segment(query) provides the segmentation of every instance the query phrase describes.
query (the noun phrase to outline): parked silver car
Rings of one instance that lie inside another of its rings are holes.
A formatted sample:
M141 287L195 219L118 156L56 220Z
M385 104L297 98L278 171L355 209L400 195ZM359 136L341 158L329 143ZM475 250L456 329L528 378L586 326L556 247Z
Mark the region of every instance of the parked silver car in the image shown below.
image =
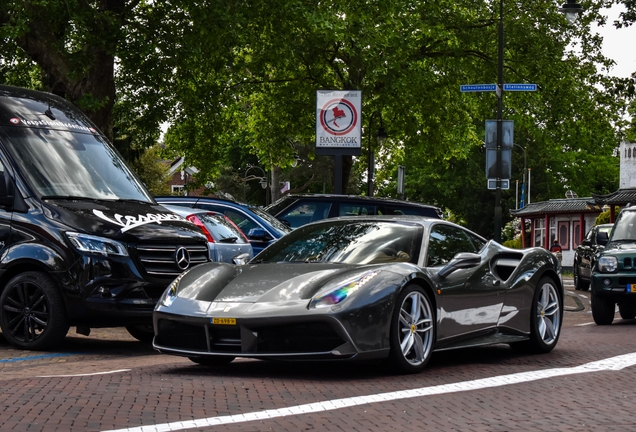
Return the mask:
M163 205L165 208L197 225L206 236L208 240L211 260L217 262L226 262L240 265L245 263L253 257L253 250L251 244L241 230L227 217L223 214L204 210L187 207L168 205Z

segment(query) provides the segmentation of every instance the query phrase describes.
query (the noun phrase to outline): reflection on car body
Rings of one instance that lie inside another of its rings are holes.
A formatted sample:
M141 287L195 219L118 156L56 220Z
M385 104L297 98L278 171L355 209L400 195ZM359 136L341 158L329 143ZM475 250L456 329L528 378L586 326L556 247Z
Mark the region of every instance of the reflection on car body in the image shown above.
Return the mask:
M424 368L433 351L499 343L540 352L552 351L559 338L563 311L563 289L559 275L559 264L554 255L541 248L514 250L483 238L457 225L437 219L414 216L368 216L335 218L309 224L296 229L265 250L244 267L213 263L199 266L181 275L166 291L155 311L155 349L165 353L186 356L196 363L215 364L230 362L236 357L319 360L388 358L397 372L417 372Z

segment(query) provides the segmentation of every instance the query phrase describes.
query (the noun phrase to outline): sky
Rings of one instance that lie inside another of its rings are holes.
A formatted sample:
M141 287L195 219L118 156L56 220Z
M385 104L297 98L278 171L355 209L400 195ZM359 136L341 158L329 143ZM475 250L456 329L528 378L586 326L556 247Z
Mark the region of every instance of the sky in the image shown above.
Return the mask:
M622 77L626 78L636 71L636 49L633 47L636 42L636 24L626 28L617 29L612 23L618 19L619 13L625 9L622 5L618 5L606 10L605 14L608 18L606 26L601 27L597 27L597 31L603 36L603 52L605 56L613 59L616 63L610 74L618 77Z

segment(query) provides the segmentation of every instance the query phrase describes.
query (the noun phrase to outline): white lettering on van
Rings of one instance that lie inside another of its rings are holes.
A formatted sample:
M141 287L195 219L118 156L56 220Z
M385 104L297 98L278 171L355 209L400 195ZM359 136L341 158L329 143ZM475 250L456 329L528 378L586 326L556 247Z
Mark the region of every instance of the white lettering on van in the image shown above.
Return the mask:
M134 216L128 215L124 216L116 213L112 218L105 215L102 211L94 209L93 213L100 218L114 224L122 227L121 232L125 232L136 227L147 224L152 223L160 224L166 221L185 221L185 219L175 214L154 214L148 213L145 215L140 215Z

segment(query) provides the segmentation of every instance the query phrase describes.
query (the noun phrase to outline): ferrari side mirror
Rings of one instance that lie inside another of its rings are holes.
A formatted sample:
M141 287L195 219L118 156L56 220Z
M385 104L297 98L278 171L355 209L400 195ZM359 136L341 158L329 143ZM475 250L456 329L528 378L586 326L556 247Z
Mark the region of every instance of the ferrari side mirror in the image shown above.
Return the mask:
M455 271L461 269L471 268L475 267L479 265L481 261L481 257L479 254L464 252L456 254L451 261L439 271L438 275L442 278L446 277Z

